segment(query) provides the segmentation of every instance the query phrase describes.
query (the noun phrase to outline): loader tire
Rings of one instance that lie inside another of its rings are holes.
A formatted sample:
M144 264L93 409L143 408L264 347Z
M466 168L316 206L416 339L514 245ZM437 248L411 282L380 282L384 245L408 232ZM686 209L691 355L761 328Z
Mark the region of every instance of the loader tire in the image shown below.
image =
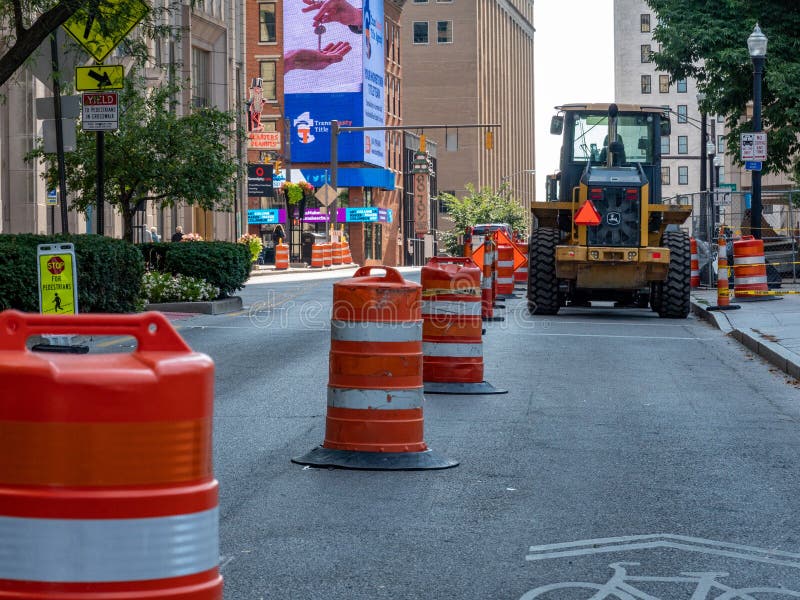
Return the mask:
M670 231L663 235L661 244L669 250L670 254L669 271L666 279L662 284L661 303L658 313L661 318L686 318L690 311L690 293L691 259L690 240L687 232L677 231Z
M557 315L560 305L556 270L555 251L560 239L560 233L558 229L552 228L539 228L532 232L529 242L529 254L527 300L529 313L533 315Z

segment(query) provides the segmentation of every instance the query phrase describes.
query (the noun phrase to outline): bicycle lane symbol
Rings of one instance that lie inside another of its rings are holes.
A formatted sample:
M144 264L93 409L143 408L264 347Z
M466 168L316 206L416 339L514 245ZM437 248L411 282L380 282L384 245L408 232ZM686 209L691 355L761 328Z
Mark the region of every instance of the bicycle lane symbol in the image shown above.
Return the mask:
M724 571L682 571L670 576L643 574L646 569L638 562L613 562L608 565L613 574L605 582L571 581L546 584L529 590L519 600L561 600L565 598L587 600L678 600L673 591L668 596L654 595L651 590L642 589L657 583L661 590L665 585L692 591L690 596L679 596L691 600L782 600L800 597L800 592L782 585L753 585L733 587L724 581L730 574ZM598 539L531 547L526 559L532 561L626 551L640 551L648 549L673 549L756 562L779 567L788 567L800 570L800 555L691 537L662 534Z

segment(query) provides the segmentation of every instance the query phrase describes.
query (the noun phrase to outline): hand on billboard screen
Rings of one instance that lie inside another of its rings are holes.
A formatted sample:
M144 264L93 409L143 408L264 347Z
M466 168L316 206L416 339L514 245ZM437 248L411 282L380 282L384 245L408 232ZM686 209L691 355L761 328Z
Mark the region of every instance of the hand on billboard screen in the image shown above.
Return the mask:
M326 23L337 22L347 26L361 28L363 20L362 10L353 6L345 0L302 0L307 5L301 12L309 12L314 10L318 10L311 23L314 27Z
M304 49L296 50L285 53L284 58L284 72L296 69L315 70L320 70L325 68L331 64L341 62L346 54L351 51L351 45L347 42L337 42L335 43L330 43L321 50Z

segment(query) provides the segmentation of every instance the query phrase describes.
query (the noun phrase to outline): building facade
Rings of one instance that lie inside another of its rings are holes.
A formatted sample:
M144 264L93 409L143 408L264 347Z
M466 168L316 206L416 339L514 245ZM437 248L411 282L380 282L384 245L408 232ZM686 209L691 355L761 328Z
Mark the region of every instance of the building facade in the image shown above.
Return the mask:
M489 130L477 128L417 130L438 143L437 186L439 191L463 196L469 183L478 187L498 187L506 180L513 196L528 207L534 196L535 180L530 174L535 164L534 133L534 13L532 0L478 0L474 2L447 0L409 0L402 15L404 76L403 81L404 120L407 125L483 124L499 126ZM486 131L491 131L491 139L487 144Z

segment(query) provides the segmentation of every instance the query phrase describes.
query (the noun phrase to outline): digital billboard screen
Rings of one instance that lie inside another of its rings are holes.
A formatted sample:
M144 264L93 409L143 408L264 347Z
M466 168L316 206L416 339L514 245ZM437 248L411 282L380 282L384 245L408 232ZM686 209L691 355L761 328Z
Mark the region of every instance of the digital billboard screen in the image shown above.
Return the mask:
M284 87L285 109L291 125L292 162L330 162L331 120L338 120L341 126L384 126L384 17L382 0L285 0L284 5ZM385 166L385 132L342 133L339 137L339 160L343 162L365 162L381 167Z

